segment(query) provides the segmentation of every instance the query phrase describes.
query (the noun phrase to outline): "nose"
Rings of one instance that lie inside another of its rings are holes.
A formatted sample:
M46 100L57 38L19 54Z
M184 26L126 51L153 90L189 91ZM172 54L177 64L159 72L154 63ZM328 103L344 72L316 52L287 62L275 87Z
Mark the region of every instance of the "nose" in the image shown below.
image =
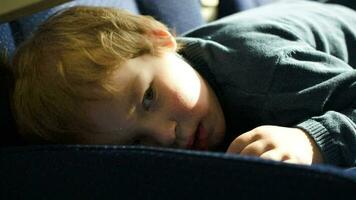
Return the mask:
M176 139L176 134L177 122L165 116L160 115L156 114L158 115L153 116L145 122L144 126L145 134L145 141L142 141L145 143L156 146L161 146L168 147L173 145Z

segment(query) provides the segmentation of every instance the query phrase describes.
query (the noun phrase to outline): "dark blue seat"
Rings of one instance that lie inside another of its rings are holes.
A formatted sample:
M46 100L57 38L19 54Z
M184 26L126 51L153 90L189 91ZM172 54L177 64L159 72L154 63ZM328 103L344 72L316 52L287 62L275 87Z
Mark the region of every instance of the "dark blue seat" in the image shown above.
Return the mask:
M15 45L13 37L11 28L9 24L10 23L5 23L0 25L0 50L3 51L13 52L15 49Z
M155 199L226 199L230 198L241 199L341 199L352 198L356 191L356 174L327 166L309 166L294 165L234 155L228 155L217 153L170 149L124 146L60 146L38 146L5 148L0 151L0 194L3 199Z

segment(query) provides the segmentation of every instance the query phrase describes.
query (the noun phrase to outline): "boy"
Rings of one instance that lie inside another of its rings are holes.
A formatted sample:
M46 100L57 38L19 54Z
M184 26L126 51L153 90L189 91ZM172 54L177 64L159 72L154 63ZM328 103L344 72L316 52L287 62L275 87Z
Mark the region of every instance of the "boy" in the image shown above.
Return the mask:
M356 159L356 73L354 68L356 61L352 54L356 46L356 13L344 7L307 2L274 4L234 15L193 30L177 40L170 34L165 26L148 17L138 16L112 9L81 7L69 9L52 17L27 41L18 49L13 61L16 83L14 94L14 110L21 134L31 142L103 144L137 144L203 150L217 150L300 164L326 163L343 166L352 166Z

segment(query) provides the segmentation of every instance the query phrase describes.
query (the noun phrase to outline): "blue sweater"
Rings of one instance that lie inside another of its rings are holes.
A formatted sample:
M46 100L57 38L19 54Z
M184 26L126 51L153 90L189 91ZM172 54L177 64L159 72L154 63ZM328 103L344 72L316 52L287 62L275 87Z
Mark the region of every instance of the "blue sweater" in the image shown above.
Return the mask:
M191 31L177 40L186 45L180 53L210 84L218 97L226 118L227 136L220 150L224 150L235 137L260 125L275 125L300 128L306 131L315 141L319 147L326 163L342 166L351 166L355 164L356 157L356 12L350 9L335 5L329 5L312 2L288 3L273 4L239 13L208 24Z

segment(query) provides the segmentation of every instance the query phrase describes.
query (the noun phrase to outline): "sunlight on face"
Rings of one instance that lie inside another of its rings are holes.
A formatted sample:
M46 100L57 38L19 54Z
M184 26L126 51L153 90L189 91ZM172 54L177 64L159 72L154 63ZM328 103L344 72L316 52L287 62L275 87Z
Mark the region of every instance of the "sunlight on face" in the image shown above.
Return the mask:
M168 73L165 73L165 82L172 92L176 94L177 103L183 104L188 109L192 109L197 106L196 104L198 103L202 88L200 79L198 75L193 68L186 66L186 63L184 63L180 60L173 54L168 54L166 59L177 60L177 64L169 65L171 66ZM161 73L166 70L161 70L160 69Z
M134 144L139 144L179 148L202 149L214 148L222 141L225 129L225 122L221 107L213 91L207 83L191 66L175 53L171 52L160 56L144 55L130 60L125 63L116 71L112 75L111 80L119 90L111 100L96 101L84 103L90 122L94 124L94 129L101 134L86 135L87 143Z

